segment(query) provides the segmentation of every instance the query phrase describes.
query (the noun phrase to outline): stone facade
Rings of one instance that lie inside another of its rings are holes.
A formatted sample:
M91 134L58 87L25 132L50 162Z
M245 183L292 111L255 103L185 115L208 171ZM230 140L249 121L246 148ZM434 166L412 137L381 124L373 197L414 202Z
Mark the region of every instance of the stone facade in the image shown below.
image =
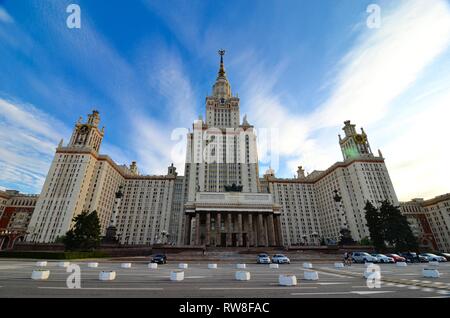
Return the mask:
M331 243L339 241L340 229L349 229L355 241L369 236L363 209L367 199L375 204L385 199L397 205L398 201L381 152L377 156L373 154L364 129L359 134L349 120L344 123L345 137L338 136L344 160L323 171L314 171L307 176L300 166L296 178L289 179L277 178L271 168L261 179L259 175L257 143L254 129L245 116L240 120L240 99L233 94L226 74L223 59L224 51L220 51L219 71L210 96L205 101L205 121L202 116L193 123L192 131L188 134L184 176L178 176L173 165L169 166L167 175L161 176L140 175L135 162L128 166L119 166L107 156L99 153L104 131L99 129L100 115L95 110L83 124L81 118L76 124L68 145L59 144L31 221L27 240L35 242L52 242L71 228L73 217L85 210L98 212L103 235L112 223L116 229L118 241L124 245L166 243L176 245L241 246L318 245L322 239ZM119 202L115 201L115 194L122 185L123 197Z
M421 199L413 199L410 201L400 203L400 207L403 214L407 217L413 231L419 239L420 246L433 250L438 250L442 252L446 252L450 251L450 193L427 200Z
M12 248L17 241L22 241L27 233L27 229L39 195L33 195L23 194L14 190L7 190L5 191L0 191L0 250L5 249Z

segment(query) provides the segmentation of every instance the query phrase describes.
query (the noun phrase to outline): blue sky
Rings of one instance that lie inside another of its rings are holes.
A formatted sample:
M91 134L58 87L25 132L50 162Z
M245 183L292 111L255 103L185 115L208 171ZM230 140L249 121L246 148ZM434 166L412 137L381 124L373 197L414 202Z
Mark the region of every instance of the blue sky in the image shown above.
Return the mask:
M261 172L275 164L277 176L291 177L299 164L309 171L325 169L342 158L337 140L344 120L350 119L359 127L365 127L373 150L382 150L399 198L430 197L450 191L450 180L448 140L450 133L448 126L450 93L450 4L449 0L367 1L345 0L299 1L154 1L144 0L124 1L90 1L2 0L0 4L0 188L12 188L27 192L39 192L59 140L68 141L74 122L94 109L98 109L106 132L101 151L109 155L119 164L136 160L143 174L163 174L172 160L182 172L184 157L173 149L184 141L170 139L175 128L189 129L199 114L204 114L204 99L211 91L218 69L218 48L226 49L225 66L234 94L240 94L242 115L248 113L248 120L258 128L277 130L279 164L269 163L270 157L260 152ZM81 7L81 29L68 29L66 7L73 2ZM368 29L366 8L373 2L381 7L381 27L376 29ZM265 144L262 132L259 142Z

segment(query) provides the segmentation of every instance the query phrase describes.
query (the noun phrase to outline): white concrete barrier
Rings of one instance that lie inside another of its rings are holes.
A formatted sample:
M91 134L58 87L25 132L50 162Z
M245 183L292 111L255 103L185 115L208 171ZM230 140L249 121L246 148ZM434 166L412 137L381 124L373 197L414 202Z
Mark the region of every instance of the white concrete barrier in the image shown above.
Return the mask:
M245 269L246 268L246 264L238 264L235 266L239 269Z
M309 271L304 271L304 279L307 280L317 280L319 279L318 272L316 271L311 271L307 270Z
M334 262L334 267L337 268L344 268L344 264L341 262L336 262L335 264Z
M172 271L170 275L170 280L173 281L183 281L184 279L184 271Z
M375 279L377 280L381 279L381 272L376 270L367 270L367 268L364 272L364 278L366 278L366 279L370 277L371 279Z
M425 268L422 270L423 276L423 277L428 278L438 278L440 277L440 273L437 269L433 268Z
M188 268L188 264L186 263L180 263L178 266L179 269L187 269Z
M303 268L307 269L311 269L312 267L312 263L308 262L304 262L303 264Z
M31 277L31 279L36 280L44 280L48 279L50 275L50 271L48 270L33 270Z
M115 279L116 277L116 272L114 271L101 271L99 274L99 280L104 281L110 281Z
M37 261L36 264L36 266L41 267L46 267L47 265L47 261Z
M398 267L407 267L407 263L405 262L397 262L396 265Z
M269 268L274 269L278 269L279 268L279 264L274 263L270 263L272 264L269 264Z
M90 262L86 265L90 268L97 268L98 266L98 262Z
M130 263L122 263L121 266L121 268L131 268L132 266L132 264Z
M428 264L428 265L433 266L439 266L439 262L435 261L430 261Z
M250 272L246 271L237 271L235 274L235 279L239 281L246 281L250 280Z
M217 264L213 263L209 264L208 265L208 269L217 269Z
M295 275L290 274L284 275L286 274L282 274L280 275L279 276L279 285L284 286L293 286L297 285L297 279Z
M59 262L58 265L60 267L64 267L64 268L69 266L70 264L70 262L62 261L63 262Z
M158 268L158 264L156 263L149 263L148 266L149 269L157 269Z

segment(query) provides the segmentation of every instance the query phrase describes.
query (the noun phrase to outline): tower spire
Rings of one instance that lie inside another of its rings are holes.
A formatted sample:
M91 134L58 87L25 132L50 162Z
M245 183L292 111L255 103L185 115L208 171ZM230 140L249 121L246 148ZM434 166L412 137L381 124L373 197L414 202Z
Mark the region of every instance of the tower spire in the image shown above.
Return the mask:
M225 49L221 49L217 51L220 56L220 65L218 75L215 83L213 86L213 96L219 98L226 99L231 97L231 88L227 78L224 66L223 57L225 53Z
M225 74L224 66L223 57L225 53L225 50L221 49L218 52L218 53L220 56L220 66L218 74L218 77L226 77Z

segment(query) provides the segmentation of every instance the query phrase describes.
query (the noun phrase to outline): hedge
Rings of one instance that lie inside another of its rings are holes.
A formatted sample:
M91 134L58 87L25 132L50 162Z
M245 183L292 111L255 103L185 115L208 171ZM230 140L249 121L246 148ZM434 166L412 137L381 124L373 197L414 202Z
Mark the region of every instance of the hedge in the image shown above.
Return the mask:
M60 252L54 252L32 251L2 251L0 254L0 258L4 257L5 258L22 258L45 259L72 259L95 258L99 258L110 257L107 253L99 251L87 252L80 251Z

